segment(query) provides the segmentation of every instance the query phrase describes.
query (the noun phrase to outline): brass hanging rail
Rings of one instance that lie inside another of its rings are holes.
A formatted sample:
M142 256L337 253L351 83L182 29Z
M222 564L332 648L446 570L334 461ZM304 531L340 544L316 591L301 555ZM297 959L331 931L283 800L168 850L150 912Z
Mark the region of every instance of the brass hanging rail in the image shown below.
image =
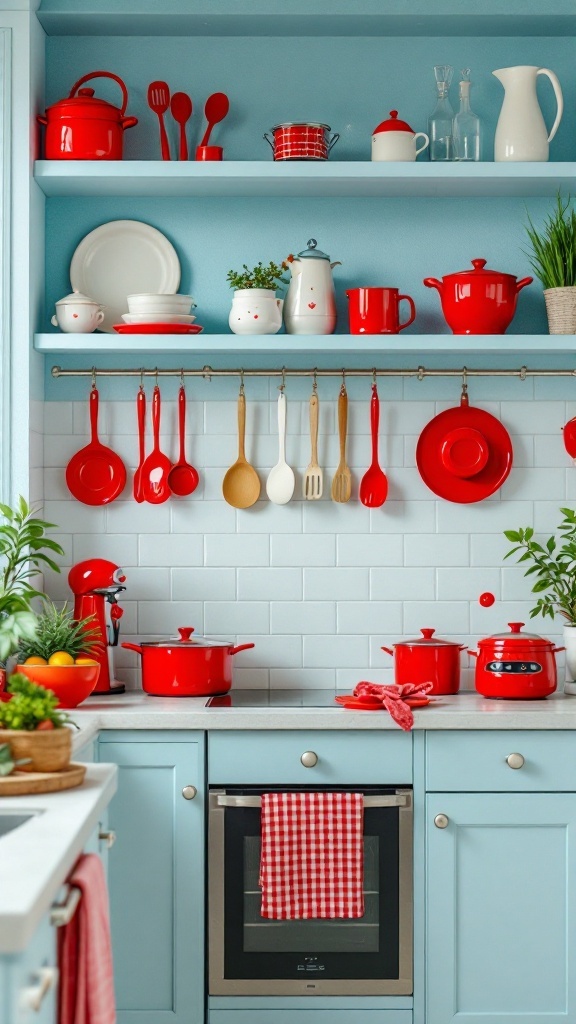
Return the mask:
M467 367L438 369L419 366L415 368L391 369L373 367L367 368L353 368L323 369L315 367L310 368L248 369L239 368L213 369L209 364L199 369L191 369L182 367L171 369L149 368L138 368L116 369L91 367L84 369L67 369L57 365L52 367L51 373L53 378L68 377L175 377L200 377L209 380L213 377L331 377L408 377L416 378L420 380L430 377L500 377L516 377L523 381L530 377L576 377L576 369L530 369L524 365L517 369L476 369Z

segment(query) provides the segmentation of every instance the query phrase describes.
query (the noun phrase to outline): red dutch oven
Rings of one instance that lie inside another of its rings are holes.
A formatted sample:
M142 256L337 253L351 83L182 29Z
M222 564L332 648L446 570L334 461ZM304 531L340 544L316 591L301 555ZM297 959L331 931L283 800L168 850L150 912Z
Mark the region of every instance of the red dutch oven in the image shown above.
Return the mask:
M447 275L440 281L434 278L425 278L423 284L430 288L436 288L439 292L444 316L449 326L454 334L504 334L515 314L518 292L533 281L533 277L527 277L519 281L512 275L485 269L486 260L475 258L472 262L474 269Z
M476 690L485 697L499 699L542 699L555 692L557 684L557 673L555 655L566 648L555 647L553 642L536 634L520 632L525 623L509 622L510 632L493 635L478 642L479 651L468 651L476 659L475 682Z
M84 76L72 87L69 97L58 102L47 109L45 117L40 115L36 118L40 124L46 125L45 158L49 160L121 160L123 153L123 131L139 123L137 118L124 116L128 101L128 94L124 81L114 74L106 71L97 71ZM92 88L82 89L75 95L81 84L98 77L112 78L122 88L123 101L120 109L106 101L96 98Z
M166 640L145 642L139 645L124 641L121 647L138 652L142 658L142 687L145 692L152 695L176 697L209 696L228 692L232 684L232 657L240 651L253 648L254 642L235 646L228 642L199 637L192 638L193 628L178 628L180 637Z
M395 683L401 685L408 683L416 684L429 682L433 684L430 694L442 695L458 693L460 683L460 652L466 649L465 645L432 636L436 630L430 628L421 628L421 637L393 644L394 651L383 645L382 650L394 657Z
M330 151L339 138L339 134L335 133L330 139L330 126L321 123L303 122L288 122L274 126L271 130L273 140L265 132L263 137L268 141L273 151L273 157L274 161L291 160L327 160Z

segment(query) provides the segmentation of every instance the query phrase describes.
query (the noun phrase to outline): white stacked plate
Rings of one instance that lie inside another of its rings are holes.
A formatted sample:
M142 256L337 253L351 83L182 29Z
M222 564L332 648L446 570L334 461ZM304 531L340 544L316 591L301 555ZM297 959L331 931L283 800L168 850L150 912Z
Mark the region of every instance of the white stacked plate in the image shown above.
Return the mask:
M133 316L148 316L147 322L159 322L161 318L166 323L166 315L175 315L188 316L195 304L192 296L175 293L142 293L127 295L128 313Z
M192 315L186 315L175 313L167 313L155 311L157 312L134 314L122 314L122 320L127 324L137 325L158 323L167 324L191 324L195 321L196 317Z

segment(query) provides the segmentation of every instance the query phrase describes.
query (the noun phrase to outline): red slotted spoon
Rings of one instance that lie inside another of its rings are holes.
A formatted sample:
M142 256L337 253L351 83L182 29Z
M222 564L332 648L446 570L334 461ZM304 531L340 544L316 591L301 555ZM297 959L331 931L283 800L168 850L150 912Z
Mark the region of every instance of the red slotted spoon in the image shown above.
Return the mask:
M187 462L185 456L185 428L186 398L185 389L182 384L179 389L178 400L179 434L179 454L178 461L172 467L169 473L168 482L171 491L178 496L186 496L194 492L199 482L199 475L195 467Z
M169 458L160 451L159 441L160 427L160 391L159 386L155 385L153 393L152 406L153 445L152 452L145 458L141 471L141 485L143 500L153 504L162 503L168 499L171 493L168 481L171 465Z
M379 465L378 458L379 404L379 400L376 383L372 383L371 410L372 462L369 468L361 480L359 496L360 500L365 506L373 508L382 506L386 499L388 491L388 484L386 476Z

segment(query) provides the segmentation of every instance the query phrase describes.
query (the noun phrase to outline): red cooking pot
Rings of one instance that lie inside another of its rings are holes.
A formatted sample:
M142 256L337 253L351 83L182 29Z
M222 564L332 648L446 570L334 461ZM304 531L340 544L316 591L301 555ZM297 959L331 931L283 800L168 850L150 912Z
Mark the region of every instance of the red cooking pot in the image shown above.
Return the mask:
M533 281L533 277L527 277L519 281L512 275L485 269L486 260L475 258L472 262L474 269L447 275L440 281L434 278L425 278L423 284L430 288L435 287L439 292L444 316L453 334L503 334L513 319L516 307L517 296L521 289Z
M509 622L510 632L493 635L478 642L479 651L468 651L476 659L475 686L477 691L485 697L500 699L542 699L554 692L557 685L557 675L555 655L566 648L555 647L552 641L535 634L520 632L525 623Z
M430 628L421 628L421 637L393 644L394 651L383 645L382 650L395 657L395 683L401 685L408 683L417 684L431 681L433 685L429 693L439 695L454 694L458 692L460 681L460 652L466 649L465 645L432 636L436 630Z
M232 658L237 652L255 647L254 642L235 646L228 642L199 637L192 638L193 628L178 628L180 638L171 638L167 640L144 642L139 645L126 642L122 643L122 647L135 651L142 656L142 689L150 695L179 697L200 696L209 696L226 693L232 686Z
M37 117L38 122L46 126L45 158L49 160L121 160L123 153L123 131L139 123L137 118L124 116L128 101L128 94L124 82L115 74L105 71L97 71L84 76L72 87L69 97L56 103L47 109L46 115ZM94 90L90 88L82 89L75 95L80 85L96 77L109 77L121 86L123 97L122 107L118 108L104 100L94 97Z

